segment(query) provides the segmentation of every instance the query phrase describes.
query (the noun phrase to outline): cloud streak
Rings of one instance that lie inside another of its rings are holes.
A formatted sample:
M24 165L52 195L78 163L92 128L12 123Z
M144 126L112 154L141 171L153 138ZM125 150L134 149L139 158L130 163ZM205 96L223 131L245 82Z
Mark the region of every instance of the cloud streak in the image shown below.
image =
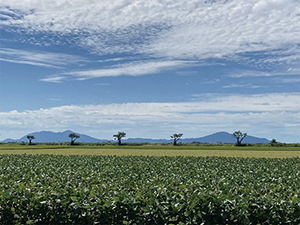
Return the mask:
M250 83L244 84L234 84L233 82L233 84L222 86L222 88L250 88L254 89L257 88L261 88L261 86L256 86Z
M18 49L6 48L0 48L0 61L2 61L20 64L24 64L42 67L55 68L61 69L63 65L64 66L65 66L69 64L73 64L86 61L83 57L66 54L37 51L27 51Z
M85 70L68 72L57 75L51 76L41 80L41 81L52 82L60 82L70 76L76 77L77 80L84 80L94 78L105 77L128 76L138 76L150 74L153 74L167 70L185 67L193 63L189 61L135 61L135 62L119 64L115 66L106 67L101 69Z

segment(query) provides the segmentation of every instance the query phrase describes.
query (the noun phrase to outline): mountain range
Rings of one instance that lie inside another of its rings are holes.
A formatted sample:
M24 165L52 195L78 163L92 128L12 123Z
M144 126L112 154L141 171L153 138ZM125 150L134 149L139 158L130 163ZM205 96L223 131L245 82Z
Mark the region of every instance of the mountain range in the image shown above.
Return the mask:
M111 142L112 140L94 138L85 134L81 134L74 132L70 130L65 130L67 131L61 132L41 131L28 134L24 136L19 139L6 139L2 142L8 143L9 142L28 142L27 135L32 135L36 138L32 141L34 142L42 143L46 142L50 143L55 142L70 142L69 133L75 133L81 137L76 142L90 143ZM223 132L218 132L213 134L202 137L194 138L183 138L178 141L184 143L200 142L201 143L219 143L217 142L226 143L235 143L236 140L230 133L222 131ZM121 142L140 143L171 143L173 139L160 139L138 138L130 138L126 139L124 138ZM243 143L269 143L270 141L265 138L260 138L248 135L243 141Z

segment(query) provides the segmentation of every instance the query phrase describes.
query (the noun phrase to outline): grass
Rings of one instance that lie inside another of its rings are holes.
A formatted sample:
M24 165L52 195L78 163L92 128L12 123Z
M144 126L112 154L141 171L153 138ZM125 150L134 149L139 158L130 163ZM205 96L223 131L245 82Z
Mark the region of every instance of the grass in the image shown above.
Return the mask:
M93 145L79 145L75 146L65 145L49 145L45 144L29 145L7 144L2 144L0 147L0 154L42 154L65 155L106 155L129 156L186 156L205 157L209 156L232 157L274 158L287 158L300 157L300 147L272 147L265 145L256 145L252 146L238 147L231 145L208 145L210 146L202 145L199 146L195 145L182 145L178 146L166 145L126 145L122 146L112 145L105 145L101 146Z

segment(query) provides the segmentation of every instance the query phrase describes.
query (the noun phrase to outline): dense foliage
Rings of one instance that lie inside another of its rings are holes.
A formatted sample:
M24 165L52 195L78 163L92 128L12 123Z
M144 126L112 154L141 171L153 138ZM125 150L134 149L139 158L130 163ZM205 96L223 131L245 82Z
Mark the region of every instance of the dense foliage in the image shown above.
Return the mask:
M172 224L300 224L300 158L284 159L265 159L206 157L181 157L103 156L64 156L42 155L0 155L0 224Z

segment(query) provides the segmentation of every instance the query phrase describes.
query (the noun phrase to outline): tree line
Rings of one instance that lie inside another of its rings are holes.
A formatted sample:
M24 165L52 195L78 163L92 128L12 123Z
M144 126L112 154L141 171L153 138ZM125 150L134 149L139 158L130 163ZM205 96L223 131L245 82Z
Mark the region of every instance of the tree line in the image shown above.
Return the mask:
M241 146L242 144L242 142L247 135L247 133L243 133L239 130L237 131L236 131L231 135L237 140L236 143L237 146ZM121 132L119 131L118 133L113 135L114 139L118 141L118 145L122 145L122 141L121 143L122 138L126 137L126 133L125 132ZM183 133L174 133L174 134L170 136L173 140L173 145L176 146L178 142L181 138L183 135ZM75 133L71 133L68 135L71 140L70 144L74 146L75 142L80 136ZM33 140L35 139L34 135L27 135L27 139L29 140L29 145L31 145ZM274 138L271 142L274 144L276 141Z

